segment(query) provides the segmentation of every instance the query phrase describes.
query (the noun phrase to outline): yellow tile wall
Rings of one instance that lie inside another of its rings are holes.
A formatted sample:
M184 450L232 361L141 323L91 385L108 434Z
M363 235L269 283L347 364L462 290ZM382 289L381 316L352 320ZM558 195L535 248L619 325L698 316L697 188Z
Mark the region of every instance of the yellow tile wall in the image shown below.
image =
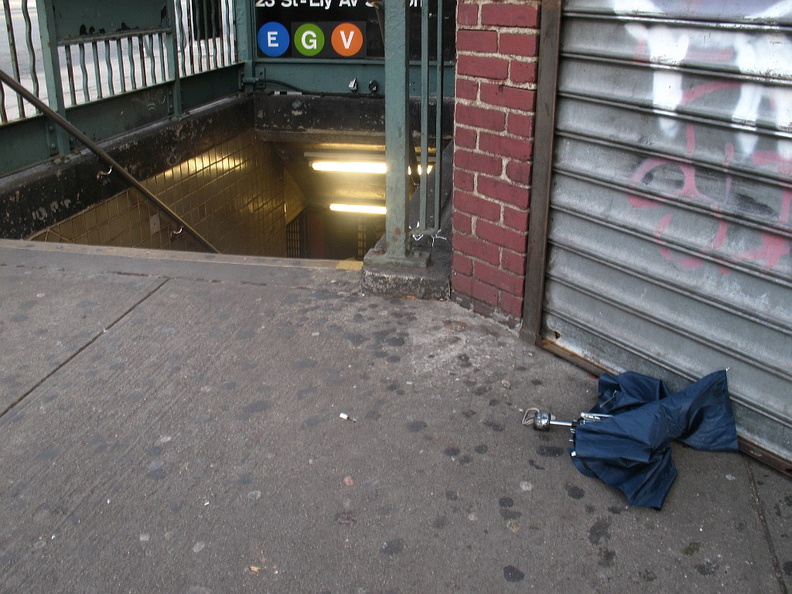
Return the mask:
M282 257L286 256L286 222L294 218L304 208L304 196L272 149L257 139L253 131L245 133L143 182L146 187L223 253ZM179 227L135 190L130 189L32 236L31 240L144 248L149 249L200 250L199 245L185 232L174 236Z

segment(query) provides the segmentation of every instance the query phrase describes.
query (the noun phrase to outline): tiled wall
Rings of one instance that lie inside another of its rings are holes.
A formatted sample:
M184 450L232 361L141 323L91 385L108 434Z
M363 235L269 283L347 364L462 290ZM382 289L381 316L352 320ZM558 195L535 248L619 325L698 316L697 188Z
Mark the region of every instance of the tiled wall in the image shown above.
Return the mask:
M289 173L288 170L284 170L284 208L286 225L291 223L303 210L306 206L305 196L297 183Z
M304 196L270 147L258 140L253 132L246 132L235 138L144 181L144 185L223 253L282 257L286 255L286 221L294 218L304 206ZM179 229L133 188L34 235L32 240L159 249L196 250L198 245L185 232L174 236Z
M34 235L30 239L38 241L145 248L150 249L198 250L197 246L185 236L171 240L170 233L173 227L167 227L166 222L146 200L138 198L130 192L125 192L88 209Z

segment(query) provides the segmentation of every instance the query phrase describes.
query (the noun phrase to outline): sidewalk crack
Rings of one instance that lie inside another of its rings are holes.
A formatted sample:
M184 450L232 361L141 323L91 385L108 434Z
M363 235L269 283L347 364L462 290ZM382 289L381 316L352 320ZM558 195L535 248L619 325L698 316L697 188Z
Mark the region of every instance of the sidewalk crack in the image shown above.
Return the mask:
M21 403L49 379L71 362L99 339L123 320L138 307L163 288L171 279L161 279L161 282L154 287L126 310L119 315L115 320L104 328L89 340L37 382L29 389L12 402L0 412L0 419Z

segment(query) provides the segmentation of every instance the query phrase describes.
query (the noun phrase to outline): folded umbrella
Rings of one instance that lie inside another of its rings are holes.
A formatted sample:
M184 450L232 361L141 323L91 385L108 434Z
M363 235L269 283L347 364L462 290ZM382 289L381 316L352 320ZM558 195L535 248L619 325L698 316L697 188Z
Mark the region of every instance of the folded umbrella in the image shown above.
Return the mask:
M726 371L718 371L673 394L662 381L631 371L615 376L604 374L600 377L598 392L599 403L589 412L600 415L611 415L596 422L582 423L575 428L572 460L581 473L601 479L607 484L624 492L630 505L660 509L677 475L670 448L671 441L677 440L695 449L709 451L737 451L738 445L734 418L729 398Z

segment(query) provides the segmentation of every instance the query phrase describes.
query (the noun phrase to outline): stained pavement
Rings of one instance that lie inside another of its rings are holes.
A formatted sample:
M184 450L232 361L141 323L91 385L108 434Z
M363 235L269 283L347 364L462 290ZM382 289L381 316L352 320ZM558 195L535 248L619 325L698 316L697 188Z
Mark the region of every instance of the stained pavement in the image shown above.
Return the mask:
M792 582L792 484L785 476L739 454L712 454L674 447L679 476L661 512L627 507L621 494L578 473L566 456L568 434L561 430L543 434L521 426L522 408L540 406L568 419L593 405L596 382L589 374L521 340L515 332L449 303L361 295L358 270L339 270L334 262L310 263L0 241L0 592L525 592L784 592Z

